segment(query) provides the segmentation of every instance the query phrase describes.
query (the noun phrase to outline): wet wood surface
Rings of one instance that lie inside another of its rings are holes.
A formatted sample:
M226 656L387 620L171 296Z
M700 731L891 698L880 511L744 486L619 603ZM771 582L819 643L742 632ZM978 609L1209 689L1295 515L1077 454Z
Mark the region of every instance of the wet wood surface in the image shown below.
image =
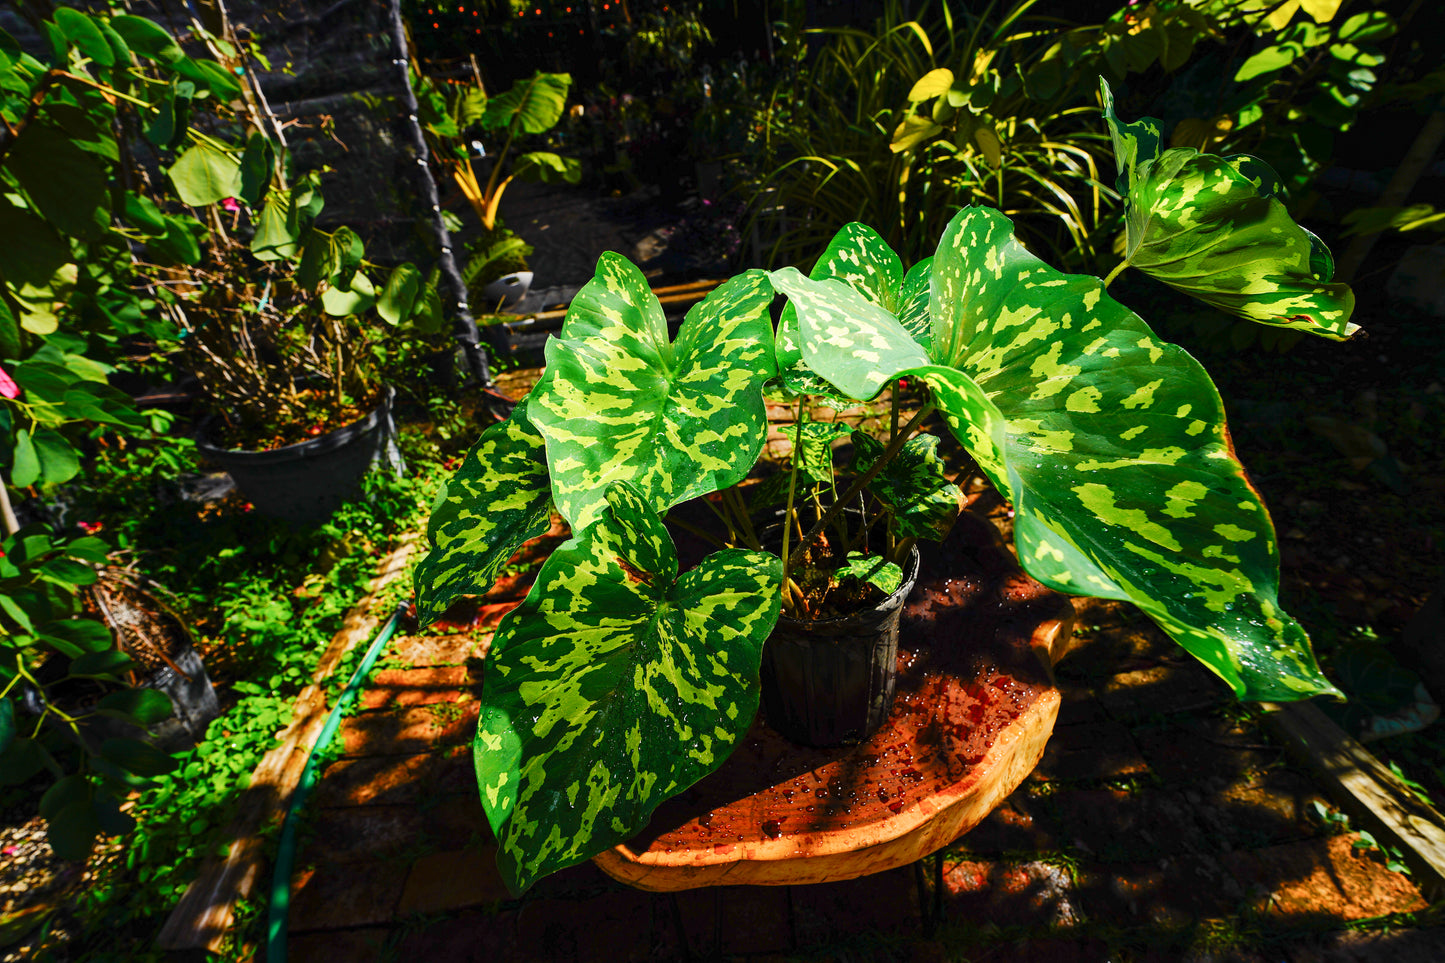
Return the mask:
M817 750L792 744L770 729L761 713L741 745L716 773L660 807L645 833L596 857L597 864L613 877L643 890L668 891L715 885L792 885L853 878L910 863L948 844L978 823L1026 777L1041 757L1057 716L1060 698L1051 681L1051 668L1072 636L1074 610L1069 600L1026 577L987 520L966 511L945 543L924 547L921 572L900 621L898 693L888 722L868 740L856 746Z

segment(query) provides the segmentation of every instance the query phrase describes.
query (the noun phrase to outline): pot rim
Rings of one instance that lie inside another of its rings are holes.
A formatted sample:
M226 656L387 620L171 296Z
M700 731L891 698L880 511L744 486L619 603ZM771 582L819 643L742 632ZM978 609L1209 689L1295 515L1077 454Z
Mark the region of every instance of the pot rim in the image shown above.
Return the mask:
M921 567L921 556L918 546L913 544L907 562L903 567L903 578L898 588L883 600L870 607L846 615L825 619L800 620L792 618L780 612L778 622L799 626L826 626L839 624L866 612L872 613L884 612L902 605L916 582Z
M380 402L369 412L355 421L336 428L319 436L275 448L262 449L226 448L215 445L206 437L206 426L197 435L197 449L205 455L238 456L273 456L276 462L306 457L341 447L350 441L356 433L370 431L390 413L396 390L390 385L383 385Z

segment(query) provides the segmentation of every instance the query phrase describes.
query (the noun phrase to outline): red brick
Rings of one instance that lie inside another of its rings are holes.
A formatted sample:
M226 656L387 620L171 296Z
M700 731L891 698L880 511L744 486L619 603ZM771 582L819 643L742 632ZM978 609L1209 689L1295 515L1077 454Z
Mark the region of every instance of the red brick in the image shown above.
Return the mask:
M915 935L921 923L913 867L909 866L853 880L793 887L793 917L799 948L836 942L840 934L875 932L893 935Z
M496 869L496 845L487 844L425 855L413 863L407 876L397 909L399 915L430 914L468 908L508 899L509 894Z
M945 865L946 916L1028 926L1071 926L1080 921L1068 869L1040 862L1018 863L964 860Z
M985 957L989 963L1103 963L1116 957L1102 940L1092 939L1077 940L1053 938L1042 938L1013 943L1002 943L989 947Z
M389 661L400 662L412 668L445 665L461 665L471 656L484 657L491 638L490 631L468 632L443 635L406 636L392 644L388 652Z
M351 963L367 963L393 959L388 949L397 936L396 930L385 927L365 927L360 929L305 933L288 937L286 946L287 958L290 963L337 963L342 960Z
M1143 922L1168 926L1182 926L1193 920L1229 917L1240 907L1244 891L1214 857L1186 855L1111 866L1090 865L1082 871L1078 884L1081 901L1094 921L1109 921L1122 926L1133 926Z
M793 945L793 931L787 887L740 887L707 888L678 894L678 912L692 955L705 958L787 952Z
M1110 779L1145 773L1148 767L1131 737L1129 729L1118 722L1104 721L1056 727L1038 765L1028 778L1033 780L1066 781L1089 779Z
M1049 833L1043 820L1036 820L1033 811L1037 806L1024 791L1017 791L998 806L980 823L955 843L954 848L977 854L995 854L1012 851L1029 850L1037 851L1063 848Z
M390 922L403 885L405 870L397 865L378 862L359 865L355 863L324 864L316 869L303 870L293 878L289 923L290 932L297 933L312 930L346 929Z
M345 755L349 756L413 754L470 741L474 734L480 704L472 701L438 706L424 706L397 710L365 713L343 720L341 730Z
M1445 958L1445 928L1431 927L1418 929L1377 932L1341 932L1304 937L1290 945L1283 947L1283 963L1437 963Z
M1309 838L1320 834L1320 828L1312 815L1310 803L1327 801L1307 778L1289 770L1276 769L1267 772L1249 784L1232 786L1223 791L1203 796L1195 807L1197 818L1213 840L1225 851L1251 849Z
M1231 721L1212 718L1181 718L1163 725L1135 728L1133 735L1145 759L1153 770L1166 780L1191 789L1203 791L1221 790L1232 785L1252 784L1266 768L1278 762L1282 754L1280 750L1265 747L1255 732L1238 728Z
M510 911L501 913L470 913L417 926L408 927L408 934L400 944L396 959L418 963L539 963L552 960L553 956L536 947L525 946L516 937L516 914Z
M1127 791L1102 789L1094 790L1071 789L1052 793L1030 803L1036 818L1051 835L1066 846L1081 849L1106 862L1140 861L1179 854L1208 852L1213 848L1200 829L1185 798L1177 792L1158 790Z
M1427 905L1414 884L1407 876L1387 870L1377 854L1369 854L1352 849L1355 833L1281 845L1253 851L1229 854L1222 860L1260 910L1297 922L1319 922L1361 919L1390 913L1416 911Z
M461 793L475 794L476 788L469 745L459 745L411 755L380 755L340 759L327 768L317 789L315 805L325 807L356 805L390 805L413 804Z
M422 839L427 823L425 815L415 806L362 806L354 807L319 809L316 813L312 834L303 853L303 858L324 859L328 863L385 859L416 845Z
M1224 683L1193 662L1179 662L1153 666L1113 676L1104 685L1098 695L1108 714L1116 720L1125 722L1207 708L1231 698L1231 693Z
M374 673L359 701L361 710L368 711L389 707L403 707L452 702L461 698L468 685L467 669L464 665L427 667L418 669L382 669Z

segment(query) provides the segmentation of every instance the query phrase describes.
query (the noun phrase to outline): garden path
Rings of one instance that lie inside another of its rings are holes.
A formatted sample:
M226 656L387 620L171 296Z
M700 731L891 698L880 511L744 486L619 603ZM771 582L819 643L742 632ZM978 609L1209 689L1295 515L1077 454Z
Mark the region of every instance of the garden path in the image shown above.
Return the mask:
M1384 857L1311 814L1323 792L1267 733L1257 712L1237 706L1225 687L1132 610L1112 603L1080 602L1080 647L1058 667L1063 709L1045 757L1024 786L944 856L941 923L930 924L932 873L903 869L846 882L794 887L722 887L670 895L631 890L586 863L547 877L521 899L510 899L493 866L494 843L477 799L469 752L484 659L493 626L526 592L526 565L478 604L426 633L397 638L341 734L342 756L328 766L313 801L311 828L294 878L289 947L292 960L569 961L649 959L1044 960L1434 961L1445 957L1445 931L1410 877L1387 869ZM536 564L564 534L559 528L529 546L525 560ZM984 497L974 503L1008 533L1008 511Z

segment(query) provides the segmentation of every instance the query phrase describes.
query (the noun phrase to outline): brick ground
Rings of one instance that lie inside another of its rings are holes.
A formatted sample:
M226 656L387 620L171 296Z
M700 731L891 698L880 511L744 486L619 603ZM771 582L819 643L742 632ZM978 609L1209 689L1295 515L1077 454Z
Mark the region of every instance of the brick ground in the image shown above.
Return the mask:
M476 796L469 744L477 713L480 665L494 624L509 603L504 591L485 600L468 630L398 639L342 733L344 756L329 766L318 790L294 888L289 947L293 961L425 960L429 963L715 959L881 961L1162 961L1264 963L1422 963L1445 959L1445 931L1424 924L1346 931L1347 922L1418 911L1439 922L1409 878L1388 870L1379 855L1353 849L1354 835L1328 835L1309 810L1322 793L1234 704L1226 688L1125 607L1095 604L1080 621L1093 629L1077 651L1058 667L1063 709L1048 750L1034 774L982 824L948 850L944 865L941 919L932 922L934 861L853 881L798 887L723 887L670 895L635 892L585 864L546 877L521 899L510 899L492 864L495 845Z

